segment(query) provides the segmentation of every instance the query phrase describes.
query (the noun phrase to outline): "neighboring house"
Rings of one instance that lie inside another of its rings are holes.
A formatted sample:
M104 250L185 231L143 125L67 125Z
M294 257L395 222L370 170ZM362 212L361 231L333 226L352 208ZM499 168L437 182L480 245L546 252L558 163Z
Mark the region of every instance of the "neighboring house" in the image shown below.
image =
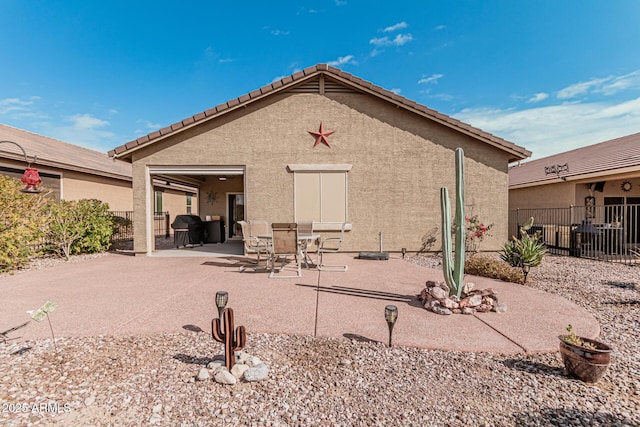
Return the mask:
M98 199L108 204L112 211L131 211L133 207L133 199L131 169L130 163L112 159L107 154L92 150L9 126L0 124L0 141L9 141L19 144L25 151L32 167L37 168L43 182L40 186L57 199L71 200L88 199ZM157 194L158 212L170 211L171 216L186 213L188 200L197 200L198 187L193 184L184 184L162 180L160 176L154 183ZM1 143L0 148L0 174L20 179L26 167L24 155L18 147L9 143Z
M528 217L533 216L538 228L542 230L545 244L560 249L568 249L577 255L580 242L576 243L575 233L584 231L579 225L586 220L596 228L598 237L597 252L594 256L617 254L636 247L640 240L640 133L630 135L513 166L509 170L509 193L510 231L514 235L518 224L525 222Z
M509 209L546 208L563 208L571 206L581 206L593 202L597 205L624 204L640 204L640 133L623 137L512 166L509 170Z
M199 179L202 197L199 208L200 216L219 215L226 219L226 235L238 234L237 220L262 219L272 222L316 221L316 229L324 236L335 235L345 221L348 229L344 246L345 251L379 250L381 232L385 251L415 251L425 248L435 250L440 249L440 187L446 186L455 194L454 151L458 146L465 150L466 200L468 210L486 222L495 224L485 248L496 250L507 237L508 197L508 163L526 159L530 154L526 149L473 127L335 68L322 64L309 68L114 149L109 155L132 163L135 229L134 249L137 254L150 254L154 249L149 218L152 213L152 179L158 175Z

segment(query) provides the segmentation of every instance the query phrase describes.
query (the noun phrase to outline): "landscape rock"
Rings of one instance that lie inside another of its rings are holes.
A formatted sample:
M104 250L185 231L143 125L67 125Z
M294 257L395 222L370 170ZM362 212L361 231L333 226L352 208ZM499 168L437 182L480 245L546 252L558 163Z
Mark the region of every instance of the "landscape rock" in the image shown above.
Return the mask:
M455 309L459 308L459 304L456 302L455 302L450 298L445 298L440 301L440 305L448 309Z
M431 288L430 293L433 297L434 298L439 300L442 299L447 298L448 294L445 290L438 286Z
M242 377L245 372L246 371L251 368L247 364L236 363L232 368L230 372L234 377L238 379Z
M269 370L267 366L263 363L248 369L244 374L244 379L250 382L265 380L268 376Z
M497 313L503 313L507 311L507 307L506 303L496 303L493 308L493 311Z
M214 374L214 379L217 383L229 385L237 384L237 378L225 367L221 367L216 370Z
M465 295L470 293L475 287L475 283L473 282L465 282L463 286L462 293L465 294Z
M442 305L436 304L432 309L433 312L437 314L444 315L450 315L454 313L449 309L441 306Z
M210 377L210 373L208 369L203 367L199 370L197 375L196 376L196 380L199 381L204 381L209 379Z
M444 282L438 283L431 281L426 281L426 287L419 293L418 298L426 310L445 315L452 314L468 314L482 313L490 311L498 312L502 312L506 311L506 305L502 305L497 309L498 299L495 290L490 288L484 289L474 289L476 285L472 282L467 282L464 287L467 293L463 293L461 299L456 295L449 296L445 289L449 289Z

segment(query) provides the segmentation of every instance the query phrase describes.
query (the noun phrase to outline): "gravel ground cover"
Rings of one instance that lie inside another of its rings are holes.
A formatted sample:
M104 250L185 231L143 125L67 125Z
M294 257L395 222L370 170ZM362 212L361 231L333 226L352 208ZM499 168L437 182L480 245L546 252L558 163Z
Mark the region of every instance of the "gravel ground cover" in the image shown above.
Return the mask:
M222 346L204 332L123 337L57 338L55 352L51 340L0 344L0 425L103 425L124 426L147 425L188 426L507 426L640 426L640 346L638 342L640 311L640 271L637 267L547 255L542 266L531 270L528 286L560 294L589 310L602 325L601 339L614 347L612 366L598 383L589 385L567 377L558 353L511 355L435 351L416 348L391 348L378 344L362 341L248 333L246 350L262 359L271 369L266 381L225 386L209 381L194 381L197 371L222 352ZM421 255L406 260L426 266L438 266L439 258Z

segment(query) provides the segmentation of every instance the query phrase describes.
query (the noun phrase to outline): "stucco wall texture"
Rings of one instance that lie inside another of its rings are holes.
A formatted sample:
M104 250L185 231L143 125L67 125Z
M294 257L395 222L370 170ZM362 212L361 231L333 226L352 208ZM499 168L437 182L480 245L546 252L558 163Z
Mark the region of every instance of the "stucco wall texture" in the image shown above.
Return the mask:
M383 232L383 251L399 251L404 247L410 252L425 249L422 242L431 235L437 240L426 250L440 251L440 186L447 186L452 197L455 191L454 148L461 147L465 151L466 201L468 215L477 214L485 224L494 224L492 235L483 242L482 250L497 250L507 238L508 180L507 176L508 154L485 143L369 95L340 93L336 94L289 93L276 94L133 152L134 207L136 224L145 224L145 165L178 165L245 166L246 215L247 219L264 219L270 222L294 221L294 201L293 174L287 170L287 164L351 164L352 168L348 173L348 220L353 229L345 234L344 251L373 251L379 249L379 232ZM329 138L331 147L321 144L313 148L315 138L307 132L318 130L321 121L326 129L336 131ZM146 253L145 229L140 226L135 229L135 253ZM323 238L332 233L323 231Z

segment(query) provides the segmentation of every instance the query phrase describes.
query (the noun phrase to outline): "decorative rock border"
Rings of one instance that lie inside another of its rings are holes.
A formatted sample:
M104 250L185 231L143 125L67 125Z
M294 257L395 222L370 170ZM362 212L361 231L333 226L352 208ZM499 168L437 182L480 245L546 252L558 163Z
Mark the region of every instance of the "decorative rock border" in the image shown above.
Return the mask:
M423 304L424 308L437 314L443 315L460 314L465 314L469 315L477 313L482 313L491 311L499 313L506 312L507 308L506 304L498 302L498 297L496 291L490 288L479 290L474 290L475 284L471 282L466 282L463 288L462 298L459 298L455 295L449 297L450 289L444 282L427 281L424 288L418 296L418 298Z
M205 367L200 368L195 377L195 381L205 381L211 379L220 384L233 385L242 380L249 382L261 381L267 378L269 373L269 368L257 356L253 356L243 351L235 352L236 362L230 372L226 367L224 361L224 356L218 355Z

